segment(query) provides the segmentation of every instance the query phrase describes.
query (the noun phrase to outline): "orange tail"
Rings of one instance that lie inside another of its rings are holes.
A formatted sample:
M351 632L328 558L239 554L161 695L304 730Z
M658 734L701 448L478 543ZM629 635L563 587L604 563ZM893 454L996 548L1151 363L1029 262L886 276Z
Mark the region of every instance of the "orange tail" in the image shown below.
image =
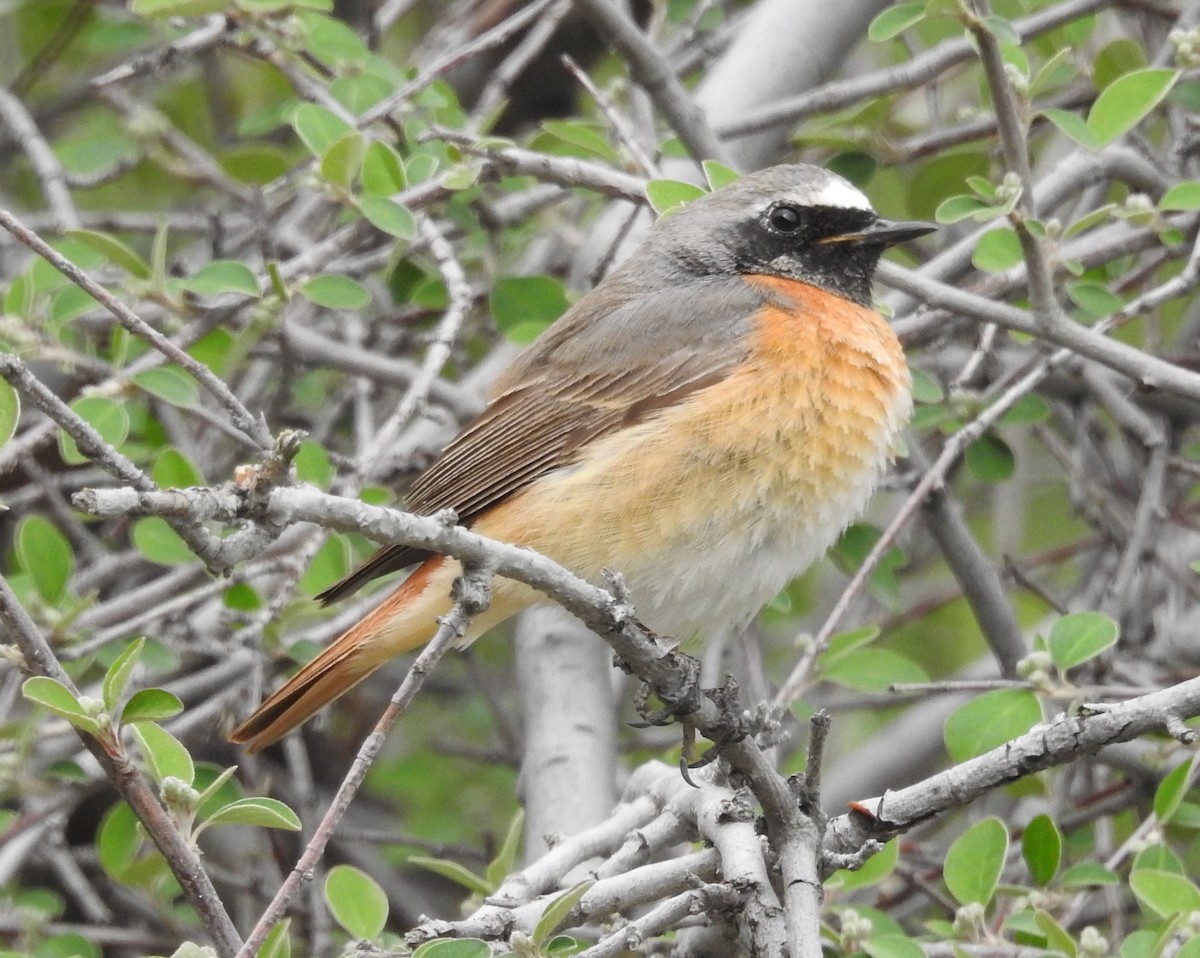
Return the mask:
M429 642L437 628L436 618L451 610L450 588L459 566L437 555L423 563L368 616L342 634L271 695L229 735L230 741L247 746L251 754L273 743L374 672L390 658ZM465 641L469 641L513 612L497 608L478 618Z

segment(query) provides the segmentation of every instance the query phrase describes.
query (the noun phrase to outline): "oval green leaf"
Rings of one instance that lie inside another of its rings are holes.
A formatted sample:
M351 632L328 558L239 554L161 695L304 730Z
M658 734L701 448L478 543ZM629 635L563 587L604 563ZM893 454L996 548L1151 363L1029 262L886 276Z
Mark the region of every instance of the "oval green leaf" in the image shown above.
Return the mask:
M106 444L118 449L128 435L130 424L128 413L123 404L107 397L91 396L81 398L71 403L72 410L92 427ZM69 465L81 465L89 460L81 453L73 439L60 429L59 436L60 457Z
M98 831L96 840L97 858L104 871L118 880L122 879L126 871L134 862L144 839L134 812L125 802L119 802L105 815Z
M889 6L873 19L868 28L868 38L875 42L882 42L893 38L925 18L927 4L923 3L900 3Z
M295 812L282 802L268 797L251 797L236 800L223 806L211 814L206 820L207 825L225 825L236 824L296 831L300 830L302 824Z
M1066 671L1095 657L1116 643L1118 636L1118 624L1110 617L1100 612L1086 611L1062 616L1053 624L1048 640L1048 649L1055 664L1061 670Z
M547 905L536 925L532 938L533 944L539 946L546 942L565 920L573 909L595 882L591 879L579 883L555 898Z
M243 263L230 260L219 260L208 263L189 279L183 283L183 288L201 296L212 296L228 293L237 293L257 297L261 295L261 287L257 276Z
M149 279L152 274L151 267L138 253L121 241L105 233L82 229L66 231L66 235L82 243L102 255L110 262L124 269L132 275L140 279Z
M1042 719L1042 711L1038 699L1032 692L1022 689L1003 689L985 693L964 704L951 715L946 722L944 736L948 752L957 763L985 753L1027 732Z
M999 437L992 433L985 433L967 447L964 457L967 466L979 478L988 482L999 483L1011 478L1015 470L1015 456L1009 446Z
M107 669L102 686L102 697L106 710L114 716L146 641L143 636L129 643Z
M1022 853L1034 883L1040 886L1046 886L1057 872L1061 859L1063 840L1056 824L1048 815L1040 814L1030 821L1024 830L1022 836Z
M404 240L410 240L416 234L416 221L409 210L388 198L377 196L363 196L358 201L359 208L365 218L380 231Z
M858 649L839 656L828 666L821 670L822 678L865 691L887 691L891 685L899 683L918 683L928 681L928 675L917 663L894 651L882 648Z
M69 581L74 569L74 555L69 542L56 526L40 515L31 515L21 520L17 528L16 539L16 550L22 567L30 576L41 597L49 603L57 604L65 597Z
M976 903L988 905L995 891L1004 865L1009 843L1008 833L1002 821L995 817L989 817L975 824L955 841L947 854L944 866L944 878L948 889L960 904Z
M1140 904L1147 910L1159 918L1169 918L1176 915L1200 911L1200 891L1194 883L1183 875L1151 869L1136 869L1130 876L1129 883Z
M357 868L347 865L339 865L332 868L326 878L324 890L326 900L335 919L352 936L359 939L374 939L382 932L387 920L389 908L387 895L375 880Z
M137 722L164 721L183 712L183 705L179 698L167 690L157 688L141 689L131 696L121 713L120 720L122 724Z
M1170 69L1141 69L1127 73L1111 83L1102 91L1093 104L1087 119L1087 127L1099 146L1107 145L1133 128L1161 102L1179 78L1179 71Z
M82 706L71 690L56 680L45 676L35 676L26 680L22 686L22 693L27 700L43 707L67 721L74 727L94 735L100 731L99 724Z
M195 557L187 545L164 519L157 517L146 517L136 521L132 528L132 539L135 546L149 561L162 565L177 565L191 562Z
M352 127L327 109L311 103L304 103L297 108L292 117L292 125L298 135L313 156L322 157L333 144L350 134L355 132Z
M351 132L330 145L322 155L320 170L322 176L326 181L348 189L360 170L366 149L366 143L362 135L356 132Z
M393 148L387 144L379 141L373 141L368 146L363 159L361 175L361 185L364 193L371 196L391 196L405 189L407 183L402 160Z
M693 184L676 180L660 179L650 181L645 188L646 195L653 209L661 216L705 194L704 190Z
M193 782L195 773L193 760L185 747L172 735L160 726L152 722L143 722L129 725L138 743L152 777L158 784L168 777L177 778L189 785Z
M5 380L0 380L0 447L10 440L15 433L20 415L20 397L16 390Z
M1200 181L1190 181L1173 185L1160 200L1159 209L1166 211L1188 211L1200 209Z
M366 288L348 277L330 274L315 276L308 280L299 288L299 292L316 305L332 309L353 310L363 308L370 303L371 297Z
M1153 803L1154 811L1161 823L1167 823L1178 809L1190 786L1195 763L1195 759L1182 763L1163 778L1156 790Z
M188 373L176 366L161 366L137 372L132 378L134 383L144 390L173 405L183 408L189 408L195 406L199 398L199 389L197 384Z

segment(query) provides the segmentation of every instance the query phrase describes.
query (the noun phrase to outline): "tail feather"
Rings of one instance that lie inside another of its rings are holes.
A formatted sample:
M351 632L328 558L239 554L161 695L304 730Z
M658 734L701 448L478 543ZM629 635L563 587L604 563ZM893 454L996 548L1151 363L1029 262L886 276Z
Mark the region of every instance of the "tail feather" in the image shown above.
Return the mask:
M254 713L232 731L229 741L244 745L252 753L270 745L366 678L391 658L428 642L437 629L436 618L450 609L449 590L457 568L436 555L421 565L371 613L336 639L265 700Z

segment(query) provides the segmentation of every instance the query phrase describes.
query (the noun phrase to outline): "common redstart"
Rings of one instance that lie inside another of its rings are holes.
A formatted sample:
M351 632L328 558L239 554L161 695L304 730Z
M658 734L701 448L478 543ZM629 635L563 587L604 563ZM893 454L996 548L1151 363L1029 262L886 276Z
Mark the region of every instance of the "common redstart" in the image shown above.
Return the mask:
M932 232L928 224L884 221L851 183L816 166L789 165L760 170L662 217L630 257L540 336L499 378L489 405L412 484L406 507L418 515L454 508L461 523L488 537L530 547L596 583L605 567L623 572L640 619L655 631L684 641L748 622L787 582L816 560L863 509L911 409L910 378L900 343L870 301L873 274L885 247ZM345 597L379 575L417 566L377 607L279 687L230 737L254 751L271 744L392 658L431 640L462 566L455 559L391 544L318 598L327 603ZM497 577L488 610L473 621L462 646L543 597L525 584Z

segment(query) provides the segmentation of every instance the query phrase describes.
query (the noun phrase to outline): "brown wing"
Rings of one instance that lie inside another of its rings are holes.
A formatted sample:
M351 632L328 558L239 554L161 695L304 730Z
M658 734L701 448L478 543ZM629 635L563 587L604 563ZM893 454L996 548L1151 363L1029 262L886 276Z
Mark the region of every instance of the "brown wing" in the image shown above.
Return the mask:
M439 458L414 481L406 501L408 510L422 515L453 507L463 526L545 474L574 462L579 450L594 439L637 422L723 379L746 355L746 320L762 303L760 295L741 282L716 285L704 284L657 293L623 296L620 288L601 287L588 295L510 367L489 406L453 440ZM317 597L326 604L351 594L369 580L426 559L430 553L398 544L381 548L363 566Z

